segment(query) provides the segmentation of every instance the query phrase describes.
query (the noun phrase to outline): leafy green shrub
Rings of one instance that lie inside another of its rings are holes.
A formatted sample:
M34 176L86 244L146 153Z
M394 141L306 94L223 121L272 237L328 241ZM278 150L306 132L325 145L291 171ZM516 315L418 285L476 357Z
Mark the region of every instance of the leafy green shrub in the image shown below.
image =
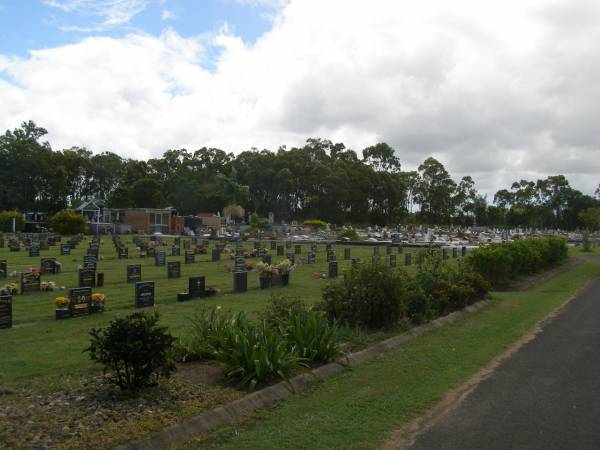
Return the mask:
M23 215L18 211L15 210L11 211L0 211L0 231L5 232L13 232L13 219L15 219L15 231L20 231L23 229L24 223Z
M323 293L323 302L321 306L330 320L337 320L352 326L362 326L374 329L385 327L395 324L406 310L406 304L403 300L404 292L404 287L407 277L405 273L391 268L382 262L376 261L368 264L364 264L345 273L343 278L326 286Z
M86 218L72 210L65 210L57 212L51 219L50 224L51 228L56 232L66 235L69 234L73 234L84 233L86 230Z
M521 276L529 275L558 265L566 260L568 251L565 239L557 237L548 237L544 238L536 238L502 244L494 244L471 252L466 259L467 263L473 271L477 272L490 282L493 287L505 287L513 280Z
M309 311L306 305L298 296L291 296L283 294L274 294L269 299L265 309L261 314L261 318L269 326L276 327L289 320L290 316L297 313Z
M344 227L344 229L337 235L337 239L340 240L345 238L349 238L352 241L357 241L361 240L361 239L357 232L354 228L350 227Z
M215 359L218 351L225 345L225 341L231 336L230 328L234 327L238 328L243 327L247 324L247 320L243 312L233 315L223 311L217 307L200 310L191 320L191 330L189 335L182 341L180 349L181 354L180 359L184 360Z
M216 358L225 364L227 377L237 380L240 385L247 385L253 390L256 385L279 377L288 382L290 374L298 370L302 367L306 367L305 360L297 355L294 348L289 346L288 343L282 335L262 322L258 325L247 323L242 326L230 326L226 328L227 337L223 341L223 345L215 354Z
M322 220L316 219L311 219L309 220L305 220L303 223L304 225L322 229L326 228L326 222Z
M174 339L167 331L165 327L158 327L158 312L151 315L143 312L138 312L122 318L113 319L106 329L91 329L91 346L85 350L90 353L91 359L104 365L104 373L108 380L123 390L135 391L145 387L155 385L160 376L169 377L175 368L171 355Z
M299 310L290 313L283 329L285 335L290 346L295 349L299 356L309 361L324 362L330 361L342 353L339 343L339 328L335 321L330 323L322 313L315 311L307 311Z

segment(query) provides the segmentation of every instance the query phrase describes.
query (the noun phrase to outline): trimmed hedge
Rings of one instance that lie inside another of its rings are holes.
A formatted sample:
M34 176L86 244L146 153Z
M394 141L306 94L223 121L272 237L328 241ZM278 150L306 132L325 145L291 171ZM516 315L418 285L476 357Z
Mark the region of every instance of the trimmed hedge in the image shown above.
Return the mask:
M493 244L473 251L466 257L466 262L473 271L481 275L490 282L493 287L502 288L522 276L530 275L560 265L566 260L568 251L566 242L563 238L555 237L547 237L543 238L534 238L502 244Z

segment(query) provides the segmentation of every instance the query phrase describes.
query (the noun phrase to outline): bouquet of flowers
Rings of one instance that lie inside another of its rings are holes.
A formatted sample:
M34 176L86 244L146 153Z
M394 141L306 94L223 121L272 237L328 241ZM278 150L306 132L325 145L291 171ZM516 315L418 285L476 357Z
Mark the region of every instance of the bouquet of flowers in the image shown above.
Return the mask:
M67 308L69 304L69 299L63 296L58 296L53 299L53 302L57 308L62 309Z

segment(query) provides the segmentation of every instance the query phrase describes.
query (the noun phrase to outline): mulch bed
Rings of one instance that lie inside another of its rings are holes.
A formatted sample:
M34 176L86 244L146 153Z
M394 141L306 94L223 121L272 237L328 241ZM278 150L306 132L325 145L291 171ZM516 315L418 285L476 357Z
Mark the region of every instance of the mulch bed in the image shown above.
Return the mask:
M145 390L138 396L125 396L117 389L105 384L101 375L84 378L75 387L52 389L45 389L35 386L0 387L0 448L37 449L55 448L66 449L105 449L144 435L151 431L158 431L169 425L217 406L238 399L245 393L227 386L222 381L222 368L217 365L197 363L187 363L180 366L177 372L171 379L162 381L158 386Z

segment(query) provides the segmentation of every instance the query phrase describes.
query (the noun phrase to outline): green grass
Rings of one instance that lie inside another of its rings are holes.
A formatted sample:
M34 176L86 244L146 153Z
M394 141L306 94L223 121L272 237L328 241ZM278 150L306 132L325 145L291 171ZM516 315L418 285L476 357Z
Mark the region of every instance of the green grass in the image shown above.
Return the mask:
M187 332L190 317L199 309L217 305L236 311L245 311L252 315L263 308L272 293L281 292L297 295L310 304L319 300L326 280L312 278L315 271L327 272L325 245L319 245L316 265L301 265L292 273L289 287L259 290L258 274L250 272L248 276L248 292L234 295L232 274L225 271L224 264L233 265L225 254L218 263L210 262L210 255L196 255L196 264L184 265L183 247L181 257L167 256L166 261L181 260L181 279L167 279L167 267L155 267L153 258L135 258L135 249L130 237L124 236L123 241L129 245L129 260L119 260L109 237L103 237L97 271L105 273L105 287L93 290L108 295L107 312L86 317L55 321L52 300L55 296L66 295L67 290L19 295L13 296L13 316L14 328L0 331L0 384L46 376L59 377L76 374L80 369L87 369L92 366L88 355L82 352L89 344L88 332L91 328L105 325L111 318L134 311L134 284L126 284L126 264L142 263L142 280L156 282L156 309L161 313L161 322L167 326L174 335L181 336ZM56 257L62 264L62 274L41 276L43 280L52 281L65 288L76 287L78 280L77 269L82 263L89 241L83 241L70 256L59 256L59 245L40 252L40 257ZM189 276L206 276L206 285L221 288L221 293L211 298L181 303L176 301L177 292L186 291ZM26 251L10 253L7 247L0 249L0 259L8 260L9 272L20 271L40 264L40 258L28 256ZM371 246L352 247L352 256L369 261L373 251ZM343 260L343 246L334 246L339 264L340 275L352 262ZM404 267L404 255L397 255L398 267ZM301 246L303 257L311 248L305 244ZM284 258L278 257L273 250L272 255L273 263ZM171 241L167 239L169 245L163 248L169 256ZM250 249L252 244L246 242L246 248ZM385 255L385 248L381 248L381 254ZM292 246L286 253L294 251ZM250 259L255 264L258 259ZM413 265L408 270L416 270Z
M600 275L600 263L588 261L580 264L551 280L528 291L495 293L492 297L492 305L476 313L467 315L449 325L423 335L369 362L324 382L309 390L273 408L259 412L237 426L220 430L190 444L185 448L256 449L368 449L380 446L389 433L421 415L438 402L448 390L459 386L508 347L593 277Z

